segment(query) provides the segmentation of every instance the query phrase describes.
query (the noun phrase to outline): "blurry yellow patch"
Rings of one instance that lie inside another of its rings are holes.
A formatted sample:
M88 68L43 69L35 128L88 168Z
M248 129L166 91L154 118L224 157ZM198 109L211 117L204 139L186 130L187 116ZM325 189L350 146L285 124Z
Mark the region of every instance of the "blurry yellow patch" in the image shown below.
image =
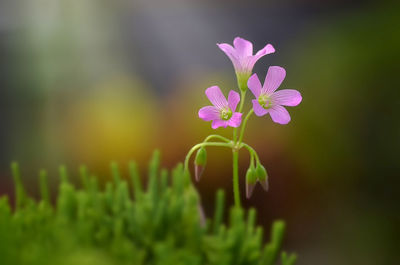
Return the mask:
M115 79L99 85L91 91L75 101L70 110L67 118L63 127L65 129L63 137L68 143L68 149L73 152L74 158L84 161L93 160L96 162L105 161L112 159L121 159L126 160L134 157L139 159L140 155L145 155L147 150L152 150L154 147L154 138L159 128L157 127L158 121L161 117L158 112L156 99L144 85L136 80L126 79Z

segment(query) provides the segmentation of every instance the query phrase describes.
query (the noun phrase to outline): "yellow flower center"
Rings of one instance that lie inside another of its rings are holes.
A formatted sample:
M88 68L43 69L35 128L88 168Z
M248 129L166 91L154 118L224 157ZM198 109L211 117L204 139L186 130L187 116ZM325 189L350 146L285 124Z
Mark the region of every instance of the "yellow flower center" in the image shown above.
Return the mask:
M268 109L272 107L272 102L269 96L265 94L262 94L258 97L258 101L261 106L265 109Z
M232 116L232 111L227 107L226 107L220 110L220 118L225 121L230 119Z

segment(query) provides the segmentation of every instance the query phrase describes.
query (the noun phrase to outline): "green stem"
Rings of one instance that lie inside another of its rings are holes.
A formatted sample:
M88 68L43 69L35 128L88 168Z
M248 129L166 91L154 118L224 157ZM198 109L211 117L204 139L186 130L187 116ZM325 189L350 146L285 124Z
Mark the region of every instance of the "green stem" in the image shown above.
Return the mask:
M250 165L251 167L255 167L254 161L254 157L255 157L253 153L250 153Z
M241 94L241 98L238 112L240 112L241 113L243 108L246 94L246 91L244 91L240 90ZM233 140L236 144L237 138L237 132L238 128L234 128L233 133Z
M188 171L188 165L190 158L194 151L199 148L205 146L214 146L227 147L232 148L232 144L230 143L212 142L203 142L205 143L201 143L197 144L191 148L191 149L188 153L185 159L184 168L185 171Z
M233 151L233 189L235 206L239 208L240 208L241 205L240 200L239 180L238 169L238 165L239 151L235 149Z
M254 112L253 109L251 109L246 116L241 127L241 129L238 144L239 142L239 146L242 141L244 135L244 131L248 120L252 113Z
M209 140L214 138L219 139L225 142L229 143L230 141L230 140L222 136L218 135L214 135L216 134L207 136L203 142L208 142Z
M246 147L244 148L248 149L249 153L253 155L256 159L257 163L260 163L260 160L258 155L254 149L250 146L244 143L240 143L242 144L238 147L242 148L240 147Z
M239 208L241 206L240 199L239 178L239 164L239 148L234 148L233 151L233 190L234 196L235 206ZM238 112L242 112L245 100L246 92L247 91L240 90L241 94L241 98ZM236 147L237 141L237 132L238 128L234 128L233 135L233 142Z
M242 91L241 89L241 97L239 109L239 112L241 112L243 108L244 103L246 94L246 91Z

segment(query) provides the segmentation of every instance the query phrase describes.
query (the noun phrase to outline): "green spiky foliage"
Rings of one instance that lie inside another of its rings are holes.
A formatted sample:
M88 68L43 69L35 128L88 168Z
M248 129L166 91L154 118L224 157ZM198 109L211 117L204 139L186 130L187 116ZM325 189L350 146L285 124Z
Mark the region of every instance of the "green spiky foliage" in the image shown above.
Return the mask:
M255 227L256 213L254 209L247 212L239 208L231 208L228 225L223 223L224 207L224 191L217 191L215 212L212 219L204 219L199 201L199 196L192 184L188 175L184 173L182 165L178 165L169 176L168 171L159 169L159 152L155 152L154 156L150 163L147 189L143 188L138 172L137 165L133 162L129 163L130 181L122 178L116 164L112 162L111 169L113 180L105 184L105 188L101 189L96 178L90 175L85 167L81 168L82 189L76 188L70 181L65 167L60 168L60 184L55 206L51 204L47 182L47 173L43 169L39 174L39 187L41 198L38 202L27 195L23 186L18 166L15 162L12 167L16 196L15 207L11 207L5 195L0 200L0 264L72 264L76 265L149 264L177 265L181 264L252 265L269 265L276 264L282 242L285 226L284 221L275 221L272 227L270 242L263 246L262 238L263 232L260 227ZM293 265L296 257L282 252L280 262L284 265Z

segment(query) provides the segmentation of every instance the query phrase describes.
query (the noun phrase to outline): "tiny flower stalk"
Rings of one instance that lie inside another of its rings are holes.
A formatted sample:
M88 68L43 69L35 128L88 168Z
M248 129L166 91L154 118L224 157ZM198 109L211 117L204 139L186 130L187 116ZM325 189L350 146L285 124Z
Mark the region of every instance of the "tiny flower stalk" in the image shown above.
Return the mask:
M268 54L276 52L274 48L271 44L267 44L264 48L253 54L253 44L249 41L238 37L233 40L233 46L225 43L217 44L220 49L227 55L232 62L234 67L238 84L238 90L240 94L234 90L230 90L227 99L219 86L212 86L206 89L205 94L212 105L206 106L200 109L198 113L199 118L205 121L211 121L211 125L212 129L233 127L233 138L231 139L215 134L210 135L202 142L193 146L189 151L185 159L184 167L185 172L189 172L188 165L191 155L196 152L194 163L195 179L199 181L203 173L207 160L207 156L206 147L224 147L232 149L233 177L233 190L235 206L240 207L241 203L240 198L239 175L239 150L244 147L250 154L250 166L245 176L246 186L246 197L250 198L254 190L256 184L258 181L266 192L269 188L267 171L261 162L258 155L254 149L243 141L244 134L247 123L254 112L258 116L263 116L267 114L271 116L273 122L280 124L285 124L289 123L291 119L289 114L284 106L297 106L302 100L302 96L297 90L289 89L284 89L276 91L283 81L286 75L285 69L278 66L272 66L268 68L264 84L262 85L257 75L252 73L255 63L262 57ZM244 112L245 98L248 88L255 97L252 101L252 106L246 114Z

